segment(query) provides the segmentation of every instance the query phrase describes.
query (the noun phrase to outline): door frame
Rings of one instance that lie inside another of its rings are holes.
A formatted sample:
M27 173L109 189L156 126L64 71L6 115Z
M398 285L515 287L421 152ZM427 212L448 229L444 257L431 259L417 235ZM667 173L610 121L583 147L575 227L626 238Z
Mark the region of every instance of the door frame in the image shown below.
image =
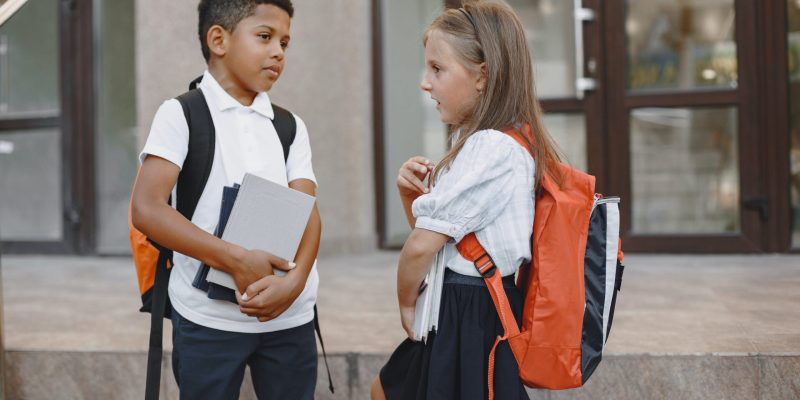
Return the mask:
M88 253L95 251L95 173L93 55L93 23L92 2L84 0L58 0L59 46L60 115L56 117L0 120L0 131L14 129L61 128L62 179L62 210L63 224L62 241L4 241L0 244L5 254L36 253L41 254Z
M621 210L622 214L621 235L626 249L637 252L732 253L765 251L764 240L766 227L757 211L740 208L740 232L713 234L637 234L631 231L632 207L629 110L639 107L697 107L736 106L738 121L737 140L740 200L755 197L766 196L766 188L762 179L765 175L763 142L758 140L759 128L763 126L757 100L764 97L764 87L759 77L761 66L751 60L758 60L759 39L756 34L757 13L756 0L734 0L737 50L738 87L734 89L719 89L637 94L627 94L627 40L625 30L625 0L606 0L602 11L607 29L604 34L608 64L607 69L606 111L609 149L617 154L606 153L609 173L608 192L622 196Z

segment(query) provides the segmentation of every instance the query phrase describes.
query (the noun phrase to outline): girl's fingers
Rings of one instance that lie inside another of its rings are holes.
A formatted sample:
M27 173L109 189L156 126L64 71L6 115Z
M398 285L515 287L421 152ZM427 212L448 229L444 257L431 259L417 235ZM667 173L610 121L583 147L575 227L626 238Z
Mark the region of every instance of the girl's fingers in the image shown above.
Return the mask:
M401 183L404 187L418 191L422 193L426 193L427 189L423 183L413 174L405 174L401 173Z

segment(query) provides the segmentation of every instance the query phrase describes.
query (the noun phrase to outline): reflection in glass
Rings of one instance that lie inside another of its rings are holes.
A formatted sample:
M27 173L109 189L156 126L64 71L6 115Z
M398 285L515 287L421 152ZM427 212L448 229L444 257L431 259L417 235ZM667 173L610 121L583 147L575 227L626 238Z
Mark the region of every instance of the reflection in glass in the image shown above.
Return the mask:
M574 6L572 1L560 0L509 0L508 2L518 14L523 24L531 53L534 61L537 95L541 98L551 98L574 97L576 93L575 78Z
M686 108L641 108L632 111L630 123L631 135L630 139L633 230L640 234L707 234L736 232L740 230L738 154L737 135L737 110L733 108L690 109Z
M0 154L0 220L0 241L58 241L62 239L62 229L63 223L61 198L61 135L57 129L44 129L35 131L13 132L4 132L0 137L13 152L9 154Z
M736 87L738 78L736 53L734 0L627 0L626 26L628 55L628 87L632 90L644 90L651 89L662 90Z
M420 85L424 69L424 54L421 42L421 35L432 21L443 10L444 4L441 0L405 0L401 1L384 1L382 48L382 62L384 74L383 87L384 122L382 163L384 172L383 179L384 217L384 231L385 245L401 247L410 231L395 184L398 170L404 161L413 156L423 155L437 163L445 149L446 132L429 94L422 91Z
M548 131L555 141L564 157L564 161L576 168L586 172L587 167L586 123L584 114L548 114L544 116L544 123Z
M137 168L136 101L135 90L134 29L134 2L110 0L94 0L93 11L97 29L94 51L96 77L96 163L96 206L97 252L101 254L118 254L130 252L128 237L127 218L131 187Z
M59 114L59 102L58 1L54 0L27 1L4 25L0 26L0 118L53 117Z
M800 0L788 0L789 27L788 32L788 41L790 112L790 186L792 210L792 237L791 244L793 248L800 248Z

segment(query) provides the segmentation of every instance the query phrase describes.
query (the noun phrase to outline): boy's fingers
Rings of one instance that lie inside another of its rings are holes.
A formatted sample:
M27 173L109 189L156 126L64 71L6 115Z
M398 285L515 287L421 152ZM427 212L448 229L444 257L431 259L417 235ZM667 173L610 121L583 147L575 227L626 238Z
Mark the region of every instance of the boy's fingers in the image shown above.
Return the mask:
M244 294L242 294L242 301L247 302L251 300L255 297L260 293L265 290L269 287L269 275L255 282L248 286Z
M284 271L288 271L295 268L297 264L292 261L288 261L282 258L275 256L270 257L270 262L274 268Z

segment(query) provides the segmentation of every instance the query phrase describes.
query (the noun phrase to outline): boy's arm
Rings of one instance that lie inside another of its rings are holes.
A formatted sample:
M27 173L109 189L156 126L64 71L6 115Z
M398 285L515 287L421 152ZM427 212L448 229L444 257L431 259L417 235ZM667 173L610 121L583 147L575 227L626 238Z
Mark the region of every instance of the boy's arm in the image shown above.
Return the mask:
M307 279L316 259L320 241L321 231L321 221L316 202L315 202L295 258L296 267L281 277L273 275L265 277L250 285L242 296L237 293L241 311L249 316L258 317L259 321L264 322L276 318L291 306L291 305L302 292L305 287ZM289 187L315 197L315 183L308 179L298 179L289 183Z
M189 221L168 204L168 200L180 172L180 168L172 162L160 157L148 155L143 162L133 188L132 199L132 221L134 226L152 240L168 248L199 260L204 263L231 274L238 288L242 289L261 278L272 273L272 267L283 269L289 268L286 261L263 251L249 251L241 247L224 241L204 231Z

